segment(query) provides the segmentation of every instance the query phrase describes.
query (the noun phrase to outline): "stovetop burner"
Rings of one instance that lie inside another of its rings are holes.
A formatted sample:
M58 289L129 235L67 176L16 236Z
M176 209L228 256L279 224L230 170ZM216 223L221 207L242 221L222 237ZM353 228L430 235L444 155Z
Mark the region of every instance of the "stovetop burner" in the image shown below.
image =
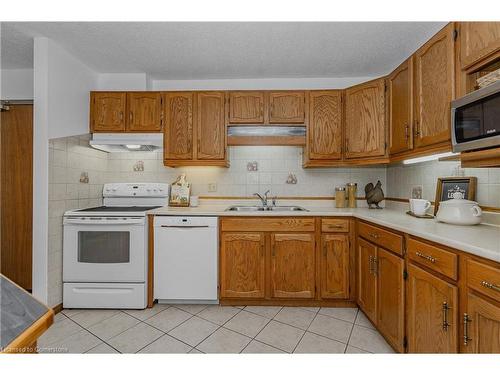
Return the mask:
M127 206L123 207L117 206L98 206L100 207L95 207L78 210L76 211L79 212L133 212L143 212L161 207L162 206Z

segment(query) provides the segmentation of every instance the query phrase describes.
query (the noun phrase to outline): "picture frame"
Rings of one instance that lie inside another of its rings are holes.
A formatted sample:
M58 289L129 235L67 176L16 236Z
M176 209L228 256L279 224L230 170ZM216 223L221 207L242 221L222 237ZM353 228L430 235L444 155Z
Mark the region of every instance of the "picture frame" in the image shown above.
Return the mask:
M434 203L434 215L436 215L441 201L445 201L453 198L452 193L459 192L463 193L465 199L474 201L476 195L477 177L454 177L444 177L438 178L437 182L436 193Z

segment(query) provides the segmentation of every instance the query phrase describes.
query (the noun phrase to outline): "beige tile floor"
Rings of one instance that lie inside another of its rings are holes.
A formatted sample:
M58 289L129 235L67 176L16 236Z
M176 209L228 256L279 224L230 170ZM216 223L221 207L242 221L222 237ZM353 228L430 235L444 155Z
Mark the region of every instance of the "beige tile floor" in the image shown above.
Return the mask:
M244 306L235 307L208 305L157 305L151 309L139 310L64 310L56 316L55 323L37 340L40 352L75 353L394 353L391 348L371 324L363 313L355 308L276 307Z

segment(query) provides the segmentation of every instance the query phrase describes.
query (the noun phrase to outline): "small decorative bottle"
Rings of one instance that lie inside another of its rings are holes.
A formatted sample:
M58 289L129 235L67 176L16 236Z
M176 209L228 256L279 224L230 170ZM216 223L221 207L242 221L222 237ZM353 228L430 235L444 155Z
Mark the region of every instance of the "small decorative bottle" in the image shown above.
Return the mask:
M357 192L357 183L350 182L352 183L346 183L347 189L348 203L348 207L351 208L356 208L357 206L357 202L356 198Z
M335 189L335 204L337 208L344 208L345 206L346 195L346 191L345 187L341 186L337 186Z

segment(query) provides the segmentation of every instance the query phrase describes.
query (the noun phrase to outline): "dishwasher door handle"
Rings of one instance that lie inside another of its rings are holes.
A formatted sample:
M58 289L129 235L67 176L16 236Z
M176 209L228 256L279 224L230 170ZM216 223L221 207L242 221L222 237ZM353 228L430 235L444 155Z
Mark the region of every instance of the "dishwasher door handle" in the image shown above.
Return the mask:
M184 228L188 229L193 228L207 228L210 226L208 225L193 225L189 226L177 225L161 225L162 228Z

